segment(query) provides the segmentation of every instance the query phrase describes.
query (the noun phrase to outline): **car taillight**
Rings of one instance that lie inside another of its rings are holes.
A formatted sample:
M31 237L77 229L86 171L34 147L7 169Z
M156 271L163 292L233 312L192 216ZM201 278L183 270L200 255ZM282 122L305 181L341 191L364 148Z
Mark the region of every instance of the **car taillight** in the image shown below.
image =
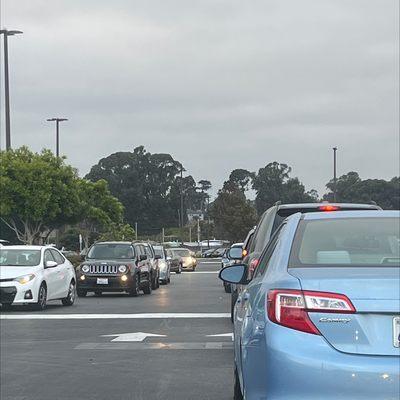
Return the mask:
M345 295L330 293L309 291L291 290L285 290L272 290L268 293L267 302L267 312L269 319L273 322L286 327L308 333L320 335L320 333L309 317L308 312L331 313L353 313L356 311L352 303Z
M257 267L259 262L259 259L255 258L256 259L252 259L251 263L250 261L249 270L252 274L253 273Z
M242 252L242 256L243 258L247 256L248 252L246 249L243 249Z
M321 211L329 212L332 211L336 211L340 210L340 208L339 206L331 205L327 204L329 205L323 205L318 208L320 212Z

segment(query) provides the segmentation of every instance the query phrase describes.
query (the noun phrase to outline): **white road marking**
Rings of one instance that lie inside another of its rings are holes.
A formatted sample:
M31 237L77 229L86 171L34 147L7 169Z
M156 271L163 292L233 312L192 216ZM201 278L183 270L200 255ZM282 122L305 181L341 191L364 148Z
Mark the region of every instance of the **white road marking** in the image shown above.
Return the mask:
M231 342L207 342L203 343L193 342L181 342L159 343L132 343L124 342L126 343L119 342L121 343L83 343L75 347L75 350L121 350L125 351L130 350L228 350L232 351L233 345Z
M101 319L193 319L216 318L229 318L231 317L230 313L140 313L136 314L14 314L0 314L0 320L68 320Z
M227 333L223 334L219 334L211 335L207 335L207 337L231 337L232 341L234 340L234 336L233 333Z
M148 337L166 337L166 335L154 334L150 333L138 332L133 332L135 333L114 334L102 335L102 337L113 337L115 338L110 341L113 342L142 342Z

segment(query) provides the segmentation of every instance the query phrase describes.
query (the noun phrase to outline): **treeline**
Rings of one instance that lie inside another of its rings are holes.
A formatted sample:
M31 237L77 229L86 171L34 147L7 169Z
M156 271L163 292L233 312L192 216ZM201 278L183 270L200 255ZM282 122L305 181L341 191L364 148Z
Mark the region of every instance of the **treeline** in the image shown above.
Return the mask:
M187 222L188 210L201 210L205 215L205 222L201 222L202 238L214 236L235 241L242 240L264 211L279 200L285 203L314 202L322 200L333 201L333 180L326 184L328 191L321 199L315 190L307 190L299 179L291 176L291 169L288 165L277 162L270 163L255 172L239 169L233 170L214 201L210 202L211 181L204 179L197 182L185 169L182 163L176 160L169 154L150 154L142 145L129 152L118 152L100 160L83 179L79 177L76 170L67 164L63 158L56 158L48 149L36 154L24 147L7 152L0 152L0 238L27 243L45 242L56 230L62 233L63 242L76 248L78 234L82 234L85 246L96 239L132 239L135 235L134 226L138 224L140 233L150 236L160 234L162 228L177 234L182 231L174 229ZM350 172L337 179L337 202L375 203L386 209L399 209L400 177L395 177L389 181L381 179L370 179L362 180L356 172ZM256 199L250 200L246 196L250 189L254 191ZM183 212L181 216L181 193L183 200Z

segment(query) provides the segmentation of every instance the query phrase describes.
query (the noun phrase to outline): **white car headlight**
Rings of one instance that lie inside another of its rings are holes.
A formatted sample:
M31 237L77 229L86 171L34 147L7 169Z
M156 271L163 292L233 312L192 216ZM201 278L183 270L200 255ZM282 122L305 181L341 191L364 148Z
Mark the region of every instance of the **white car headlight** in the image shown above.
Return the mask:
M118 267L118 271L121 273L125 273L127 270L127 266L123 265L121 265Z
M21 276L14 279L14 281L16 281L20 283L21 284L25 284L29 282L35 278L35 275L33 274L29 274L27 275Z
M90 271L90 267L87 265L85 265L81 267L81 271L84 273L88 273Z

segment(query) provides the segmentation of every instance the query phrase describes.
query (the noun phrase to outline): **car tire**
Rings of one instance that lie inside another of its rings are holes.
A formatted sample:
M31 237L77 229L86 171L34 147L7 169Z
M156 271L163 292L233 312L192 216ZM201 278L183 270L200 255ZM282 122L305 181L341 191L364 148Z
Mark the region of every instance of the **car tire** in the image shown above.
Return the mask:
M47 302L47 289L45 284L43 283L42 283L39 288L38 295L38 299L33 308L36 310L41 311L42 311L46 308Z
M167 280L167 284L169 284L171 282L170 277L170 275Z
M87 295L87 290L81 289L80 290L78 287L77 292L78 297L86 297Z
M236 367L235 366L234 375L234 393L233 400L243 400L243 395L241 391L239 378L238 375Z
M234 309L238 295L237 290L233 290L235 291L231 291L231 321L233 324L234 320Z
M95 296L99 297L102 296L102 291L100 290L95 290L94 292Z
M150 279L146 284L146 285L143 289L144 294L149 295L152 293L152 284Z
M225 292L228 293L232 293L232 286L230 284L226 283L224 285Z
M177 271L176 270L176 274L181 274L182 270L182 264L180 264Z
M71 280L67 296L61 300L63 305L66 306L71 306L74 304L76 296L76 291L75 282Z
M157 276L154 277L154 279L152 274L151 284L151 288L152 290L156 290L157 288Z
M140 285L139 278L138 274L135 274L134 278L134 282L132 284L131 288L129 288L128 292L129 296L133 297L137 297L139 294L139 287Z

